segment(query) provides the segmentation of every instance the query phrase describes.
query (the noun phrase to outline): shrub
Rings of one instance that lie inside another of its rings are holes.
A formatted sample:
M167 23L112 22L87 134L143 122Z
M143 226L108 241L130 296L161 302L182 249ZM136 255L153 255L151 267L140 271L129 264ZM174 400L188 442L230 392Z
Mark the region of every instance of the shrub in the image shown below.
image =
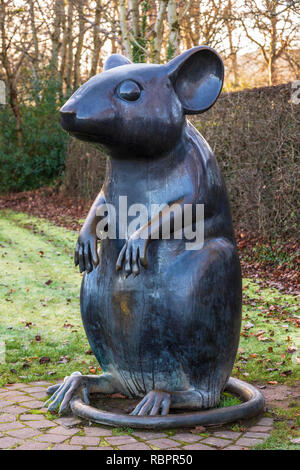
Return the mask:
M37 87L34 83L29 92L28 99L21 104L23 139L23 146L18 148L15 129L15 119L11 110L8 106L2 108L0 112L0 170L1 192L20 191L36 188L50 183L62 173L64 166L64 162L67 139L67 134L61 129L58 119L58 109L62 98L59 93L60 87L58 82L54 79L45 77Z

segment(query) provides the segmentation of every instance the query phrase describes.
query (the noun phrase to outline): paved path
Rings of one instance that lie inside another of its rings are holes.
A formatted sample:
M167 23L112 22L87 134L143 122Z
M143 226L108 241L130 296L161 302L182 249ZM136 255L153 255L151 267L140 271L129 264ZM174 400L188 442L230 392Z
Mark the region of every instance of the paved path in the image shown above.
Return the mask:
M232 430L232 426L196 430L180 430L169 432L133 431L129 433L103 426L91 425L75 417L58 417L54 415L50 415L44 407L44 401L46 397L46 389L50 384L46 382L34 382L29 384L16 384L0 388L0 449L39 450L146 450L168 449L185 450L246 450L267 439L273 427L273 420L269 418L260 418L248 428L244 427Z

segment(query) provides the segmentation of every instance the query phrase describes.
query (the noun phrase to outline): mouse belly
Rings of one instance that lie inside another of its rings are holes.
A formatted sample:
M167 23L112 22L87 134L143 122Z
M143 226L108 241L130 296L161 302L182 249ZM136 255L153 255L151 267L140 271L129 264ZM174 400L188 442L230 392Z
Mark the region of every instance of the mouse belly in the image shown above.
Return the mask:
M81 310L83 322L90 345L103 370L113 373L119 380L125 393L130 396L143 396L151 390L179 391L194 388L205 390L217 389L219 393L224 386L231 372L238 344L241 316L241 294L239 262L234 247L228 242L217 239L206 243L200 251L189 251L174 249L176 242L157 240L150 245L148 251L149 266L146 270L142 268L141 274L135 278L131 275L126 280L125 273L116 272L115 265L120 249L119 244L108 241L102 243L99 266L90 273L83 277L81 292Z

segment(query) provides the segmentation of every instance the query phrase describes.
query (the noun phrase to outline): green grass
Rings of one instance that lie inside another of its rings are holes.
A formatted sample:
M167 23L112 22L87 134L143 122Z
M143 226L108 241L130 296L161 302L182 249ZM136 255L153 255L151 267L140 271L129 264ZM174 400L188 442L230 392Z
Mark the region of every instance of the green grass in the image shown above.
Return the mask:
M299 359L300 361L299 299L295 296L282 294L275 288L261 288L258 283L248 279L243 280L243 319L239 351L232 375L250 382L274 382L291 384L299 382L300 376Z
M95 357L84 354L89 348L81 323L79 308L79 293L81 277L73 265L73 251L76 234L45 221L23 214L6 211L1 213L0 226L0 267L2 275L0 286L1 307L0 314L0 350L5 342L5 351L0 357L0 386L8 382L57 379L77 369L87 374L90 366L98 366ZM71 361L64 364L57 364L64 355ZM42 364L38 361L43 357L49 358L50 362Z
M300 438L300 408L299 404L296 404L287 410L277 408L272 410L272 417L275 419L274 424L274 428L271 433L270 437L262 444L259 444L254 447L255 450L300 450L299 444L295 444L290 441L296 438Z
M238 397L234 396L227 392L223 392L221 395L220 401L218 407L221 408L232 406L235 406L241 404L242 402Z
M78 370L86 374L90 368L96 368L99 373L99 367L94 356L85 354L89 347L81 322L79 306L79 295L81 276L73 264L73 252L77 236L74 232L58 227L47 221L12 211L0 211L0 266L2 277L0 284L1 307L0 314L0 385L10 382L41 380L53 380L63 377L73 371ZM299 365L297 361L298 352L294 350L298 341L299 349L299 331L296 327L297 315L297 300L294 296L281 294L278 290L261 288L256 281L244 279L244 289L243 326L239 352L234 369L233 375L250 382L262 382L274 381L291 384L300 379ZM43 357L47 357L50 361L41 365L38 361ZM70 361L65 364L57 363L64 356ZM243 329L249 324L254 325L249 329ZM5 343L5 354L1 349Z

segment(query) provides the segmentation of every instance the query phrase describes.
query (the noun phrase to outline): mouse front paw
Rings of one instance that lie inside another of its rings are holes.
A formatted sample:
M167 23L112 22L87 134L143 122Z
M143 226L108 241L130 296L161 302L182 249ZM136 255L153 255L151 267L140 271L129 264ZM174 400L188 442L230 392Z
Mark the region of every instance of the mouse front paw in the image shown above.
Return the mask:
M148 263L146 256L147 243L147 239L139 238L139 235L134 234L127 240L120 253L116 265L116 270L119 271L123 266L127 277L132 273L135 277L140 274L140 266L147 267Z
M66 411L70 404L71 399L76 395L81 395L85 403L89 405L89 392L88 388L87 383L84 376L79 372L74 372L69 376L65 377L64 381L47 401L45 405L50 412L59 411L60 414ZM49 390L53 387L49 387Z
M132 412L131 415L136 415L140 416L147 415L154 416L160 413L162 415L167 415L169 412L171 401L171 394L167 392L161 391L152 390L145 396Z
M79 265L80 272L88 271L88 273L92 271L94 265L95 267L98 265L99 261L97 250L97 236L90 232L83 231L79 235L75 250L74 260L75 266Z

